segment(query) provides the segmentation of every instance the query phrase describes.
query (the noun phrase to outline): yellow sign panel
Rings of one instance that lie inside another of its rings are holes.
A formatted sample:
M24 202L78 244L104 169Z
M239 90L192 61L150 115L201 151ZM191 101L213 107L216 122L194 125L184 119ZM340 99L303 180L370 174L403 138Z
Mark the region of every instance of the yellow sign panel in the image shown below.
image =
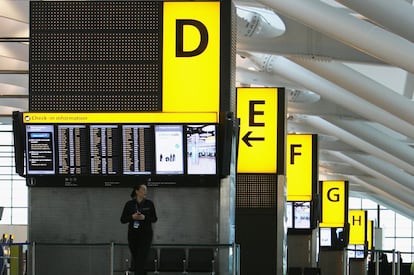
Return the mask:
M146 113L142 112L134 113L43 113L27 112L23 114L23 123L29 124L30 123L178 123L176 122L183 123L217 123L218 121L217 113Z
M373 226L374 221L373 220L369 220L367 224L367 238L368 250L371 250L373 247L373 234L374 224Z
M278 92L277 88L237 88L237 117L240 118L240 135L238 155L238 160L237 173L276 173L277 163L277 110L278 106L277 102Z
M205 2L164 2L163 43L163 112L219 112L220 84L220 2L213 1Z
M349 240L349 244L361 245L365 244L366 238L366 229L367 225L366 216L366 211L364 210L349 210L349 217L348 221L350 225Z
M348 219L347 214L348 199L347 186L347 181L322 181L321 191L322 203L322 211L320 227L344 227L344 226Z
M287 187L287 201L311 201L312 197L314 181L314 176L312 172L313 165L314 155L318 152L313 152L313 135L297 134L290 134L287 136L286 165Z

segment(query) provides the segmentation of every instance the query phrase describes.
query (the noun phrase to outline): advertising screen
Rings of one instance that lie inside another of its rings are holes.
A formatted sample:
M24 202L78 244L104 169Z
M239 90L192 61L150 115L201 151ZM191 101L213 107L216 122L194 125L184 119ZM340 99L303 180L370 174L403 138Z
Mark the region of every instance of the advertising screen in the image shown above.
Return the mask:
M347 247L348 243L348 236L347 234L349 233L348 229L344 228L345 227L339 228L320 227L320 231L319 229L320 235L319 234L320 242L320 247L325 249L332 250L341 250L346 247Z
M331 247L332 245L332 241L331 228L320 228L320 233L319 237L320 241L320 246L323 247Z
M294 212L295 228L302 229L309 229L311 225L311 219L310 202L295 202L293 203L294 207Z
M155 125L155 160L156 174L184 174L183 141L183 127L180 125Z
M187 164L188 174L209 174L213 175L216 174L216 168L217 164L216 155L216 129L215 125L189 125L186 127L187 137Z
M311 203L307 201L305 202L294 201L296 202L288 202L286 203L288 219L288 228L295 229L311 229L312 227Z

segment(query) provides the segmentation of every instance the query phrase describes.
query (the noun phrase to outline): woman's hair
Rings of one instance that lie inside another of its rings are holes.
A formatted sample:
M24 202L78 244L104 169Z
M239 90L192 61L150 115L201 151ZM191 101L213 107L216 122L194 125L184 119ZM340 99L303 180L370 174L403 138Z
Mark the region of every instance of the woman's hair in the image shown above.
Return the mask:
M136 196L136 195L135 191L140 189L142 185L146 186L146 184L144 183L139 183L134 186L132 191L130 195L132 197L130 198L135 198Z

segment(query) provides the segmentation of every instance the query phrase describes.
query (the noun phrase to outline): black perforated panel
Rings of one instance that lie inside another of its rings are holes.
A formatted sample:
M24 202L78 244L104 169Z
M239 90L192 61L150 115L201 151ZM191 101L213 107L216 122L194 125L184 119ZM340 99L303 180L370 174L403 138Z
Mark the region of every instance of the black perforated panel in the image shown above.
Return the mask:
M45 1L43 2L31 2L30 86L29 103L29 111L66 111L70 112L83 111L162 111L162 2L154 1L112 1L56 2Z
M277 204L277 175L264 175L238 174L236 182L236 208L276 208Z

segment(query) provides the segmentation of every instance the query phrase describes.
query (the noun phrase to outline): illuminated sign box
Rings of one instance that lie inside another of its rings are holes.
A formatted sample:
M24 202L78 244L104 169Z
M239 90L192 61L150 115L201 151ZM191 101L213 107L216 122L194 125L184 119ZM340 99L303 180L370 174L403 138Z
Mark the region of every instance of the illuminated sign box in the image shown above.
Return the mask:
M343 227L348 221L348 181L320 181L321 199L321 218L319 226L322 227Z
M162 75L163 85L163 112L219 112L220 94L220 25L220 2L216 1L196 2L169 2L163 2L163 71Z
M372 250L373 246L374 246L373 242L373 238L374 234L373 235L374 226L374 222L373 220L369 220L367 226L367 242L368 250Z
M349 210L349 217L348 221L350 226L350 232L349 243L355 245L365 245L365 244L367 240L367 212L364 210Z
M287 191L287 201L311 201L316 190L318 181L317 144L317 136L310 134L288 134L287 137L286 163Z
M284 91L282 88L237 88L237 116L240 120L240 127L237 168L237 173L284 173L284 163L285 139L284 124L285 118L284 114L285 110Z
M86 1L79 3L72 1L51 2L47 1L33 1L30 6L30 30L32 43L30 49L30 110L66 111L70 112L100 110L111 111L115 109L122 111L131 110L169 112L225 112L230 110L230 88L234 85L231 80L235 70L231 64L234 36L232 21L233 6L231 1L112 1L109 9L107 1ZM98 77L100 81L89 81ZM50 100L57 104L49 104Z

